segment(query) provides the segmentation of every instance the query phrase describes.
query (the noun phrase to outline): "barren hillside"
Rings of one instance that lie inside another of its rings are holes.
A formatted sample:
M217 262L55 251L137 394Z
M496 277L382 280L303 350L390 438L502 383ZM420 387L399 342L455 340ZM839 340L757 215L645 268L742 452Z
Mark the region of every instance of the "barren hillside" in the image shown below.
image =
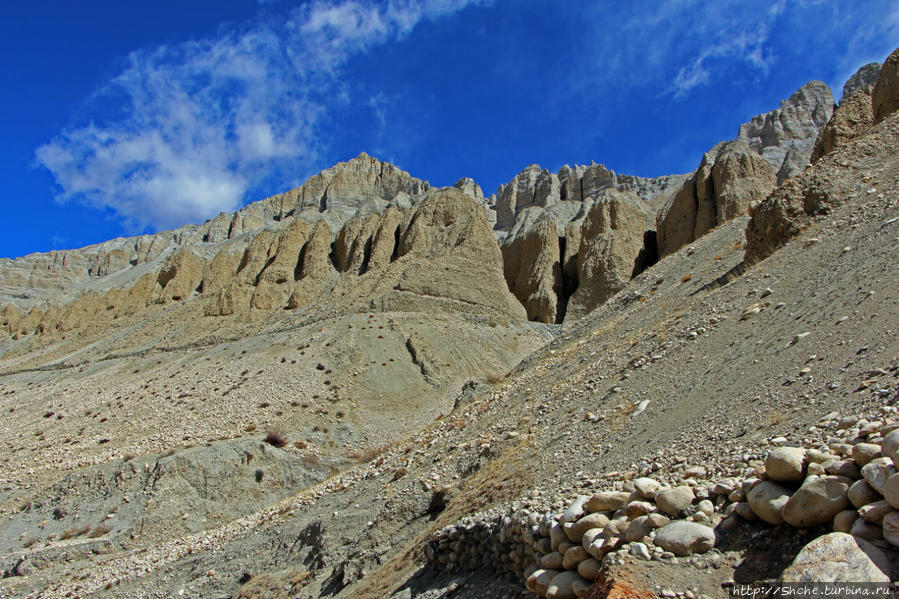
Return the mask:
M0 264L0 436L6 448L0 467L0 597L566 597L724 597L735 584L778 581L896 581L899 574L899 414L899 269L899 50L879 68L863 67L836 107L827 85L811 81L773 110L739 127L738 137L709 149L693 173L648 179L617 174L600 165L565 167L555 174L532 165L488 197L472 179L441 189L365 154L315 175L301 187L196 226L74 250L32 255Z

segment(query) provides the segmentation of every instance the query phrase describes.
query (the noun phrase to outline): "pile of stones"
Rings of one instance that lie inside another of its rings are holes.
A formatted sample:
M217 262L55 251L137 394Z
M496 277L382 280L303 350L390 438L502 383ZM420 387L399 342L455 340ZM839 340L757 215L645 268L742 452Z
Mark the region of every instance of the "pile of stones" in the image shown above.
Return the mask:
M839 432L817 448L781 446L772 449L751 476L725 478L715 482L687 479L674 486L646 477L618 482L618 489L577 496L561 513L528 509L484 512L434 533L424 550L431 566L451 570L471 570L486 566L525 580L526 588L537 595L551 599L586 597L603 566L618 563L626 556L642 560L669 559L707 552L715 547L717 530L735 529L740 519L806 528L822 525L893 552L899 543L899 422L863 419L834 423Z
M733 511L747 520L760 519L772 525L787 524L802 528L830 524L834 531L846 533L884 547L899 546L899 479L895 465L899 462L899 423L887 425L875 422L869 423L865 440L857 443L835 443L830 445L830 451L810 450L799 447L780 447L767 454L763 476L743 481L741 489L735 493Z

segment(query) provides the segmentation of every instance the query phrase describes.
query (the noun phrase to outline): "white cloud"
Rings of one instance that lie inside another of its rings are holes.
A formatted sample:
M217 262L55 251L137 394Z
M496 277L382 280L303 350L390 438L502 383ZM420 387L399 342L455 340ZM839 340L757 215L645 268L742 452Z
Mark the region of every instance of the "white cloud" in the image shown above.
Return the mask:
M200 221L241 207L254 184L271 175L310 167L323 148L322 123L331 103L348 97L339 72L348 59L379 44L404 37L423 21L436 19L484 0L344 0L335 4L318 1L293 10L286 19L262 21L242 29L225 30L216 38L132 52L123 71L95 93L87 105L96 120L67 128L35 151L38 163L50 171L61 189L59 201L74 199L97 208L112 210L131 232L162 229Z
M738 0L659 0L652 3L651 11L636 11L624 5L593 5L583 19L587 29L584 35L584 59L574 71L575 86L587 93L611 89L621 86L650 88L671 96L684 97L699 86L710 85L717 80L719 67L726 64L730 68L739 63L762 76L767 74L777 58L769 42L772 30L791 3L796 4L801 0L780 0L763 6ZM608 23L614 23L615 34L607 33Z

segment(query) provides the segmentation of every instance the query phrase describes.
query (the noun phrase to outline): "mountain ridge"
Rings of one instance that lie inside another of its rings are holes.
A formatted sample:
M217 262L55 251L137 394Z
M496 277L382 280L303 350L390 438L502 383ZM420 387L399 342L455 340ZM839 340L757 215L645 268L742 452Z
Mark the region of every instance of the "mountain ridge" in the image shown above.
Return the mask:
M596 164L553 173L532 165L488 198L472 179L439 189L364 154L291 194L206 229L196 247L167 247L152 260L96 277L75 300L23 310L4 300L0 324L0 401L6 450L0 460L0 594L15 597L344 597L380 599L586 596L610 588L626 596L722 597L734 585L831 574L856 538L853 554L854 573L872 581L895 580L899 562L889 484L899 417L896 234L899 169L899 49L886 60L873 85L857 85L822 125L820 115L834 104L816 83L751 123L745 136L715 145L691 174L639 184ZM803 562L822 542L838 548L813 568Z

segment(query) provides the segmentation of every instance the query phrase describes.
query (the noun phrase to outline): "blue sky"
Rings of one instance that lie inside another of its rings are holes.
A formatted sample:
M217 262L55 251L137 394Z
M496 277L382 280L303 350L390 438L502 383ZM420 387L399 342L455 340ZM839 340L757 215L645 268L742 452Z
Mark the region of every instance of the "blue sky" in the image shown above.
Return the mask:
M463 175L475 178L488 194L532 162L556 171L562 164L601 162L619 172L649 176L690 171L713 143L735 136L738 124L773 107L809 79L823 79L839 98L841 84L860 64L883 59L899 44L899 5L892 0L791 0L738 2L731 0L580 1L496 0L349 0L302 2L280 0L156 0L150 2L36 0L6 5L0 12L0 194L6 217L0 226L0 257L81 246L118 236L152 232L203 220L302 183L311 174L365 150L437 185L450 185Z

